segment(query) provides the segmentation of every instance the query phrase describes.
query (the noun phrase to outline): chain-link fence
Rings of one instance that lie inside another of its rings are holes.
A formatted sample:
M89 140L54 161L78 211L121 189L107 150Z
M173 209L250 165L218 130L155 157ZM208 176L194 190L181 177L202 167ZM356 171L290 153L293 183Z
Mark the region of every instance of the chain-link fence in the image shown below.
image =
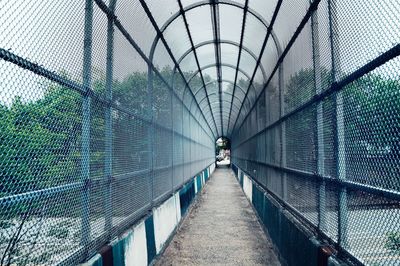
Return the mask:
M280 51L272 51L270 57L271 73L267 81L249 108L240 114L232 138L232 161L281 202L299 219L315 228L341 252L352 257L353 261L371 265L398 265L400 258L400 146L399 142L400 126L400 32L399 1L313 1L303 0L295 4L290 1L278 1L275 12L276 20L271 23L269 30L277 33L280 42L287 45Z
M155 57L150 52L151 43L156 37L157 27L138 2L122 1L64 1L16 1L0 2L0 187L0 265L45 265L56 264L73 265L88 257L110 240L120 234L151 209L168 197L192 177L214 162L214 136L202 127L206 124L198 106L191 106L189 101L183 102L186 81L180 75L172 84L172 71L175 66L166 47L157 49Z
M396 264L400 259L400 171L399 167L400 61L400 3L395 0L375 1L301 0L297 1L269 0L150 0L54 0L32 1L0 1L0 265L74 264L86 259L108 241L122 232L155 205L161 202L190 178L214 162L215 139L220 136L230 137L232 144L232 161L272 194L303 222L313 227L342 254L365 264Z

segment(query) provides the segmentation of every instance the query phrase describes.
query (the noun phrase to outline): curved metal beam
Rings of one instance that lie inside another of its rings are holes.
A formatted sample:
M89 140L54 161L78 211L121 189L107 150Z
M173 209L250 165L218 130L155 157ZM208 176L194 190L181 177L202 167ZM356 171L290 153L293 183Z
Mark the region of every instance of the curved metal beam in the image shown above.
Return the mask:
M238 68L239 73L240 72L250 80L251 76L246 72L240 68ZM215 67L216 65L216 63L212 63L214 64L211 64L204 66L200 69L202 71L208 68ZM228 67L236 70L236 66L232 65L233 64L222 63L221 66ZM188 82L189 84L193 78L199 73L199 71L195 71L192 76L189 77Z
M273 27L275 23L278 14L283 1L284 0L278 0L272 17L270 26L267 31L267 33L264 39L263 43L257 63L252 75L250 82L249 87L245 96L245 98L242 103L242 105L240 109L241 111L245 101L247 99L250 87L253 83L257 70L259 63L260 65L262 55L263 55L268 40L270 36L274 39L274 32ZM278 52L278 64L281 59L282 54L282 50L279 48L277 52ZM233 125L231 133L233 132L236 126L239 116L238 116L235 121ZM266 84L264 84L264 89L262 89L262 91L266 88ZM271 79L273 73L272 73L270 78L268 79ZM256 92L256 99L258 98ZM280 64L281 67L284 64ZM256 103L254 101L253 105ZM269 83L269 80L266 82ZM287 48L286 46L285 51ZM281 78L281 76L278 77Z
M224 102L231 103L231 102L227 100L223 100ZM204 97L199 103L200 104L204 101ZM236 107L234 108L237 108L238 111L239 109L240 108L235 105L232 105ZM212 93L209 95L213 95L218 93ZM217 102L211 102L211 104L215 103ZM232 97L232 94L228 94L231 95Z
M223 44L227 44L238 47L239 49L240 45L240 44L236 42L229 40L219 40L218 43ZM245 51L257 62L258 58L250 49L245 46L242 45L242 49ZM214 44L214 42L213 40L210 40L199 43L195 47L196 50L202 46ZM184 58L192 52L193 52L193 49L188 49L177 61L179 65L183 60L184 60ZM267 77L265 69L261 63L260 66L264 79L268 78Z
M201 71L206 69L208 68L215 67L215 64L211 64L205 66L200 69ZM237 69L236 68L234 65L228 64L221 64L221 66L228 67L233 69ZM248 79L250 79L250 76L245 72L239 68L238 71L242 73ZM182 100L183 102L188 86L185 86L185 88L182 94ZM191 79L197 75L198 71L197 71L188 79L188 83L190 83ZM246 93L241 87L236 84L241 90L246 96ZM191 106L192 102L191 102L188 109L192 110L191 109ZM208 83L215 82L216 81L212 81ZM254 90L255 89L253 85L252 84ZM225 80L223 81L227 81L229 80ZM189 90L191 90L190 88ZM194 95L195 97L195 94Z
M211 5L216 4L212 1L204 0L190 5L184 8L182 8L168 19L160 29L161 34L157 34L153 42L151 49L151 60L158 42L167 28L179 17L191 10L205 5ZM259 13L248 7L247 3L244 5L240 3L234 2L230 0L219 0L217 5L223 4L232 6L243 9L245 13L249 13L253 15L257 19L261 22L270 34L274 41L276 49L278 54L280 54L282 50L277 37L273 29L269 27L268 23ZM174 78L176 70L174 65L174 69L172 77L172 87L174 87ZM262 64L259 63L261 69ZM192 45L192 49L195 49ZM263 71L263 75L265 74ZM236 125L236 120L235 123Z
M244 38L245 26L246 26L247 16L248 12L247 12L249 0L245 0L244 9L243 11L242 24L240 39L239 50L237 61L237 68L239 68L241 60ZM232 106L231 107L229 113L227 128L227 132L229 131L230 121L231 120ZM234 84L236 85L238 76L238 72L236 69L235 73L235 77ZM236 87L235 85L234 88L233 93L237 92L236 91Z
M157 34L152 44L150 56L152 62L155 50L155 49L159 41L162 37L165 30L179 17L184 13L196 8L206 5L212 5L213 1L204 0L190 5L177 12L168 19L160 29L161 34ZM268 23L259 13L252 9L240 3L234 2L230 0L219 0L217 5L228 5L243 9L244 10L253 15L256 19L260 21L269 32L275 44L276 49L278 54L281 54L282 49L280 45L277 37L273 29L269 27ZM172 77L173 81L175 76L176 68L176 64L174 70ZM172 81L172 87L174 87L174 83ZM260 66L261 68L261 63ZM249 88L250 90L250 85ZM236 125L236 120L235 123Z
M232 96L232 100L230 102L226 100L224 100L224 101L229 103L239 110L239 107L237 105L233 104L233 100L234 98L238 100L239 102L243 101L238 97L233 95L232 93L228 92L222 92L231 96ZM203 102L206 97L203 98L198 102L200 106L202 102ZM189 108L191 111L193 101L191 101ZM214 92L207 95L210 96L217 93ZM231 82L232 84L234 83L232 82Z
M236 106L236 105L232 105L235 107L231 110L234 111L235 115L237 115L239 111L239 107ZM206 109L204 113L207 118L211 118L212 117L208 117L207 114L212 112L208 110L207 111ZM222 112L224 113L228 113L230 112L226 109L223 109ZM225 102L229 103L231 102L227 100L223 100L223 102ZM203 99L200 104L205 100ZM210 104L216 103L214 102ZM215 94L214 92L213 94Z
M264 27L268 29L269 28L269 24L263 17L263 16L253 9L252 8L246 7L247 11L251 14L264 25ZM164 32L177 18L181 16L181 11L178 11L170 17L164 24L160 29L161 33L165 33ZM183 9L183 12L187 12L193 9L206 5L211 5L211 4L209 0L202 0L187 6ZM218 3L220 5L227 5L236 7L241 9L245 9L245 6L241 3L236 2L229 0L219 0ZM272 30L271 34L275 42L276 48L281 50L281 47L279 43L278 39L274 31ZM159 40L160 36L156 36L151 49L153 50L157 44L158 40Z
M174 76L176 71L177 69L178 71L182 77L183 80L186 84L186 86L189 86L189 84L182 71L177 63L176 59L173 55L163 35L164 30L161 31L154 19L154 18L144 0L139 0L150 21L157 33L156 37L154 38L152 46L149 55L149 60L152 64L153 62L155 51L155 49L159 40L161 40L165 47L172 60L174 63L174 73L172 76ZM148 71L150 72L148 74L149 78L148 82L149 86L153 86L152 82L153 80L152 75L152 71ZM212 129L210 124L208 122L208 126L210 130L215 139L215 136L214 132ZM205 119L204 112L203 114L203 110L200 109L200 106L198 106L199 109L204 119ZM218 130L214 121L216 132L218 136ZM174 92L174 84L172 84L172 89Z
M223 79L220 81L229 83L233 85L234 85L234 82L226 79ZM196 96L198 92L202 89L204 85L202 85L202 86L198 88L198 90L193 94ZM205 84L206 86L210 84L215 83L214 79L213 81L209 81L209 82ZM237 85L240 89L245 95L245 92L242 87ZM226 93L231 95L231 93L224 92ZM236 97L236 98L240 99L237 97Z

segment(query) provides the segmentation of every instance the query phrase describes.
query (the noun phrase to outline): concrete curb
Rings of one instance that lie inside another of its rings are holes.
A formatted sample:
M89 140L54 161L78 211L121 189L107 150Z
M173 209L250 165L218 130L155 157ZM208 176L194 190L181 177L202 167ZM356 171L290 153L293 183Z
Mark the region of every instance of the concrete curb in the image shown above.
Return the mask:
M232 164L232 168L239 183L242 188L244 193L250 202L266 232L274 245L280 260L283 265L299 265L310 266L314 265L323 266L328 265L333 266L346 265L335 256L335 251L329 246L318 241L312 233L307 233L305 228L302 228L299 223L294 221L294 218L289 215L273 198L269 196L267 192L260 187L248 176L236 166Z
M155 258L162 253L168 243L176 231L176 229L182 219L186 215L191 204L199 192L203 189L205 184L215 169L214 163L190 180L178 191L168 198L160 205L152 209L151 213L118 238L102 248L99 252L86 262L79 265L84 266L108 266L151 265Z

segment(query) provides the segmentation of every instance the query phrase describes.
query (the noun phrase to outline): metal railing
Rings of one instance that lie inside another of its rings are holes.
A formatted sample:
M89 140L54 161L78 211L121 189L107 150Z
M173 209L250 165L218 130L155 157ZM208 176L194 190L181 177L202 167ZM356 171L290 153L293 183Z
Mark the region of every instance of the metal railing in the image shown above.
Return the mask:
M71 265L83 261L112 239L122 233L194 176L214 162L214 136L204 129L205 119L194 108L188 109L188 105L170 84L168 78L172 70L156 66L141 49L129 32L116 16L116 1L110 1L107 6L104 2L87 0L84 6L63 3L48 7L51 12L85 11L71 18L72 24L84 23L83 34L70 32L70 37L83 38L82 46L75 48L74 53L83 52L80 60L73 60L70 70L61 64L54 66L40 65L17 50L27 46L27 40L4 39L1 43L0 54L1 84L1 131L0 240L0 265L26 265L52 264ZM47 25L45 20L50 19L48 11L37 5L30 9L29 4L20 6L10 3L1 8L17 8L21 12L38 12L44 19L33 26L37 29L47 28L55 30L58 25ZM132 70L120 68L116 59L121 53L134 54L136 62L130 66ZM39 49L32 57L39 57L47 52ZM82 72L82 78L76 77L73 71ZM103 42L99 40L97 34L104 34ZM61 57L59 52L47 56ZM8 17L14 16L7 10ZM103 58L98 57L101 49ZM7 46L19 48L11 50ZM57 14L64 19L65 15Z
M400 113L400 104L398 96L400 89L399 72L400 32L392 32L383 19L374 21L371 32L380 30L384 37L397 39L395 43L389 44L382 39L369 43L361 39L351 39L357 28L369 27L365 21L350 20L345 14L354 14L356 8L366 18L380 17L379 4L367 3L340 3L334 0L322 1L312 1L279 58L268 80L247 113L243 114L232 137L232 162L250 176L304 222L317 230L322 238L332 243L342 254L351 258L352 262L375 265L395 265L400 259L398 246L400 213L400 184L398 179L399 151L397 125L388 121L395 121ZM396 21L393 11L399 7L394 3L385 2L381 7L387 11L387 21ZM353 57L346 50L362 49L364 59Z

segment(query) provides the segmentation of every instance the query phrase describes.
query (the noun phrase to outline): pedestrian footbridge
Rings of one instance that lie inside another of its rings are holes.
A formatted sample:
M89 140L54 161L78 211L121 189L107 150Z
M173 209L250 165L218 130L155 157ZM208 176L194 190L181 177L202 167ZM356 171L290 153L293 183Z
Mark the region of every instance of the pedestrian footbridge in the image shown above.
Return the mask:
M400 2L395 0L372 1L306 0L49 0L33 1L0 1L0 265L294 265L400 265Z

